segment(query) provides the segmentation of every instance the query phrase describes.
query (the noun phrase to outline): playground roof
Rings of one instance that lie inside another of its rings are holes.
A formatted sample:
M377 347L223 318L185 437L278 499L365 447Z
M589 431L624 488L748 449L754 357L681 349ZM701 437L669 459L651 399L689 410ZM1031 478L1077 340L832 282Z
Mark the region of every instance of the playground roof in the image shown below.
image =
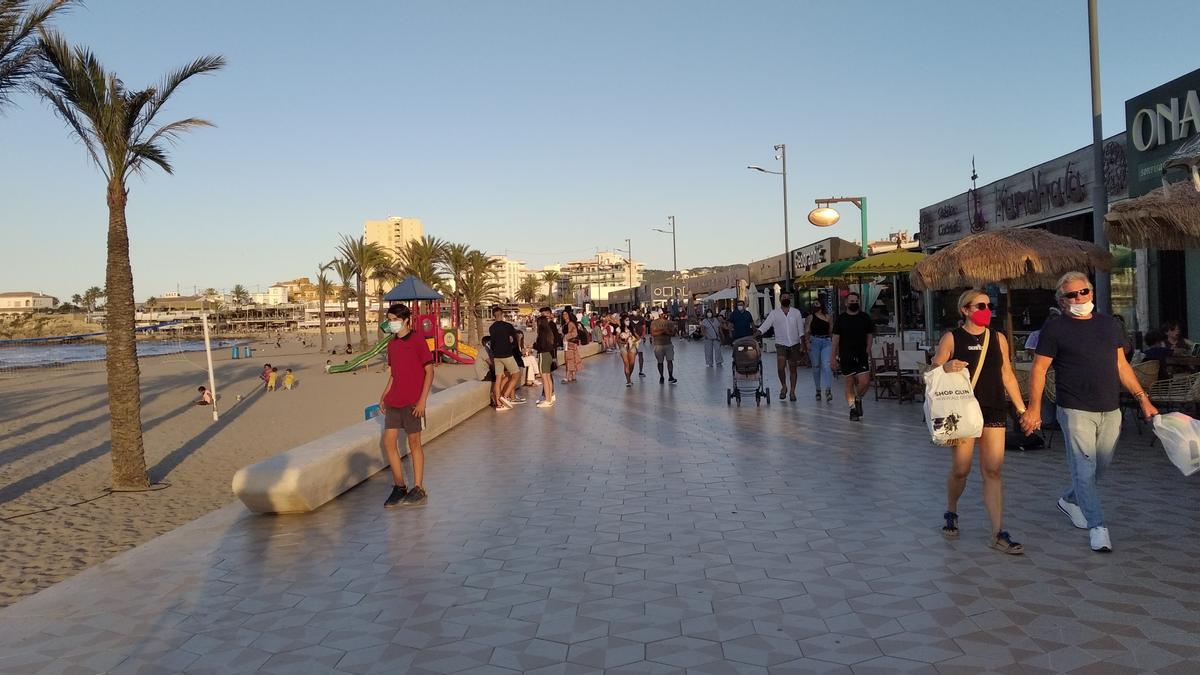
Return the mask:
M408 276L384 296L384 301L443 300L440 294L413 276Z

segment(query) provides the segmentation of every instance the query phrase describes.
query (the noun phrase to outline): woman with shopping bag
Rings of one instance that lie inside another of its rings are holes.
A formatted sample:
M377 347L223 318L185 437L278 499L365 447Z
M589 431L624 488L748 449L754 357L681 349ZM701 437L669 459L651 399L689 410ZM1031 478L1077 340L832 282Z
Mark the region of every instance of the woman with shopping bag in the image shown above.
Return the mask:
M982 416L983 428L979 437L956 438L952 442L952 465L947 481L947 505L942 532L945 537L953 539L959 537L957 503L964 490L971 468L976 440L979 444L984 503L991 522L990 547L1008 554L1023 554L1023 546L1014 541L1003 528L1003 499L1002 470L1004 458L1006 422L1009 402L1004 399L1006 391L1019 414L1024 412L1025 405L1011 364L1007 340L1003 333L989 329L993 308L987 293L977 289L970 289L960 296L958 305L963 319L962 326L943 335L931 364L949 374L969 374L971 391Z

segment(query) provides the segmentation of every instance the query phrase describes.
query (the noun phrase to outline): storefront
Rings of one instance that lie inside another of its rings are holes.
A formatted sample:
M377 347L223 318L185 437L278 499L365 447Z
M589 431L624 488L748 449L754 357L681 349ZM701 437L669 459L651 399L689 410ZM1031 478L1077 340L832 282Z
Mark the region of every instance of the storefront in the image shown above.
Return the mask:
M742 292L748 280L748 266L743 264L736 264L722 271L690 277L685 280L688 300L693 307L697 306L697 302L703 298L732 288ZM732 305L732 298L719 308L725 308L725 305Z
M858 259L862 251L858 244L835 237L830 237L791 251L793 280L798 280L837 261ZM824 284L798 283L795 292L797 305L807 311L812 302L819 302L825 306L827 312L836 314L838 310L836 299L837 295L831 292L838 286L832 283Z
M1091 241L1093 237L1091 191L1096 179L1092 167L1092 149L1091 145L1020 172L921 209L919 214L920 240L923 249L930 253L969 234L998 229L1032 227L1045 229L1055 234ZM1014 319L1014 331L1020 345L1022 336L1041 326L1055 302L1052 289L1020 290L1005 293L998 287L988 287L1001 313L1011 301ZM1118 267L1112 272L1112 300L1114 314L1120 315L1131 328L1135 325L1136 305L1134 256L1132 251L1117 248ZM1109 204L1127 199L1129 195L1125 142L1126 134L1122 133L1105 140L1103 173ZM933 326L938 331L952 327L959 320L956 305L957 291L934 293Z
M1200 69L1127 100L1126 105L1127 152L1129 167L1129 197L1139 197L1162 185L1165 178L1171 182L1188 179L1186 172L1170 171L1164 174L1163 166L1168 157L1197 136L1200 125ZM1138 252L1137 258L1148 272L1139 313L1147 317L1145 327L1156 327L1167 321L1180 321L1185 335L1200 331L1200 250L1177 251L1150 250Z
M773 306L773 302L778 291L784 290L787 282L786 265L788 256L784 254L774 256L749 263L748 268L749 285L755 288L757 292L756 307L751 309L757 316L765 316Z

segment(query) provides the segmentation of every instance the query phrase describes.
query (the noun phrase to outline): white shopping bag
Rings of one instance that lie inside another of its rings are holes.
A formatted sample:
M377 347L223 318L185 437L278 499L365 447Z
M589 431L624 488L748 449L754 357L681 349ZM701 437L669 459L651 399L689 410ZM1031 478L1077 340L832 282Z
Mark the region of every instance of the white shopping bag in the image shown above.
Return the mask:
M1182 413L1174 412L1155 416L1152 422L1153 430L1163 446L1170 461L1187 477L1200 472L1200 422Z
M924 407L925 415L933 443L940 445L948 445L959 439L976 438L982 435L984 423L981 410L972 390L972 383L965 369L955 372L946 372L941 366L927 371L924 375L926 386Z

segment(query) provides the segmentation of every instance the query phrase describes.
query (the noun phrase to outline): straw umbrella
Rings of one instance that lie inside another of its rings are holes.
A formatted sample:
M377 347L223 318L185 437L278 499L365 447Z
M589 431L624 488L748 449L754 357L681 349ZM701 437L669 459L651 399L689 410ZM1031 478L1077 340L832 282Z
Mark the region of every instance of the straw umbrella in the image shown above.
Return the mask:
M844 274L858 276L874 276L888 274L893 275L893 297L897 336L900 342L900 349L904 350L904 342L900 310L898 278L900 274L909 272L920 262L928 256L923 253L901 249L896 249L887 253L868 257L854 262L845 269Z
M1132 248L1154 248L1172 250L1200 249L1200 194L1189 181L1158 188L1143 196L1114 204L1105 218L1105 229L1108 240Z
M1024 228L999 230L970 235L930 255L915 266L910 273L910 281L917 290L942 290L998 284L1010 289L1053 288L1060 277L1068 271L1092 272L1112 270L1113 254L1093 243L1055 234L1040 229ZM1010 342L1010 354L1013 348L1011 294L1006 306L1005 328Z

